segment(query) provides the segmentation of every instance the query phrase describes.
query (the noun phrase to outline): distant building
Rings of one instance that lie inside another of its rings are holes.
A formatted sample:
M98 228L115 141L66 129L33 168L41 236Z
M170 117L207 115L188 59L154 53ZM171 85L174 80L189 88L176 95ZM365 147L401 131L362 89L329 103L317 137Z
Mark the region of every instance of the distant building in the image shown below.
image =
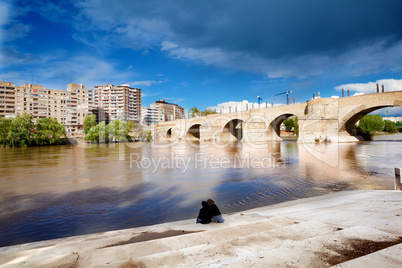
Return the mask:
M97 118L98 122L103 121L109 122L118 119L128 121L134 121L139 123L141 119L141 89L133 88L128 85L115 86L111 84L107 84L104 86L94 86L94 101L96 109L95 114L97 114Z
M0 116L7 118L12 118L25 113L32 114L34 120L39 118L52 117L57 119L59 123L63 124L68 132L73 133L83 129L83 121L86 115L90 114L93 105L92 98L92 90L86 89L85 85L72 83L67 86L67 90L50 90L41 85L25 84L21 86L16 86L12 83L8 82L0 82Z
M184 108L176 104L166 102L165 100L157 100L156 102L151 104L149 108L156 110L158 114L157 118L158 118L159 122L164 121L164 122L169 121L186 118L185 117Z
M141 116L141 124L146 125L156 124L159 122L164 120L163 115L160 114L158 110L154 108L142 107Z
M396 123L397 122L402 122L402 117L383 117L383 120L389 120Z
M15 117L16 113L15 105L16 93L16 87L13 83L7 82L0 82L0 117L9 118Z
M172 121L177 119L181 119L185 118L184 108L176 104L166 102L165 100L157 100L156 102L151 104L150 107L151 108L143 107L142 106L141 124L146 125L157 124L160 122Z
M265 108L272 107L273 103L264 102L258 103L250 102L246 100L244 100L240 102L233 101L222 103L215 106L207 107L210 109L220 114L230 113L246 111L253 109L260 108ZM279 105L274 105L277 106Z

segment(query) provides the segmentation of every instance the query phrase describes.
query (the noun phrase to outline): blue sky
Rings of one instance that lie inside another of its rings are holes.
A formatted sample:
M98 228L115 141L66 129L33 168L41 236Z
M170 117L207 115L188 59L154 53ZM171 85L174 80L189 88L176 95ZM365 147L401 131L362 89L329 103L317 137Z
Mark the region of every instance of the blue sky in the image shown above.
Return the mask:
M129 83L133 87L142 88L143 105L148 105L158 99L162 99L179 104L186 109L196 106L202 109L224 102L246 100L256 102L258 96L269 102L286 103L286 95L273 96L288 90L292 90L290 97L304 103L319 91L322 97L340 96L342 87L352 90L350 94L374 92L377 80L388 90L402 90L402 1L343 0L333 1L318 0L248 1L242 0L190 1L139 0L25 1L6 1L0 2L0 80L13 82L18 85L25 83L43 84L47 88L64 89L69 82L82 83L91 88L96 85ZM388 109L389 115L402 115L401 109Z

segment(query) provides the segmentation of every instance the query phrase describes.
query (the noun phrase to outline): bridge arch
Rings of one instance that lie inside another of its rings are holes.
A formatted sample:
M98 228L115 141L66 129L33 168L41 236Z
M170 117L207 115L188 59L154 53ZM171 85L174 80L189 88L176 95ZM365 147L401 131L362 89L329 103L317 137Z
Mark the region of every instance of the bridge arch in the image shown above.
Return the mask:
M166 133L166 138L170 139L172 136L172 128L169 128Z
M191 126L189 128L186 133L186 138L190 140L200 140L200 130L201 124L197 123L199 124L194 124Z
M350 134L351 135L355 135L355 133L353 133L353 128L360 119L366 115L374 111L384 108L398 106L402 107L402 101L400 100L384 100L386 101L379 102L371 106L367 104L363 104L357 107L350 111L345 115L344 115L340 121L339 132L346 132Z
M236 119L232 119L225 124L221 132L221 140L224 141L232 141L239 140L239 141L243 139L243 120L242 120L238 118L234 118Z
M274 118L271 122L268 127L267 134L270 140L281 140L280 135L280 127L283 122L287 119L292 116L295 116L295 114L291 113L284 113Z

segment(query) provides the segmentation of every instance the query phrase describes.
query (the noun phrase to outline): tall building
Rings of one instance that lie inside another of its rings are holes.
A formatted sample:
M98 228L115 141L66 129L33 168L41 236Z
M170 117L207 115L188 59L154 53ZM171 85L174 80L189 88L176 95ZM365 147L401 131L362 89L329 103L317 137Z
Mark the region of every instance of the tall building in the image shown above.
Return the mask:
M57 119L59 123L63 124L68 132L72 133L83 130L83 122L86 115L90 114L93 105L92 96L92 90L86 89L85 85L72 83L67 86L67 90L50 90L41 85L25 84L20 87L8 82L0 82L0 116L11 118L24 113L32 114L34 120L39 118L52 117Z
M118 119L128 121L133 121L140 122L141 118L141 89L133 88L126 84L125 85L115 86L109 83L104 86L95 86L94 91L94 101L96 109L97 117L98 121L105 121L109 122Z
M166 102L165 100L157 100L156 102L151 104L150 108L144 107L142 108L144 113L145 113L142 118L141 123L148 125L152 124L156 124L160 122L172 121L177 119L181 119L185 118L184 108L176 104Z
M16 109L15 110L16 87L13 83L7 82L0 82L0 117L8 118L13 117L15 117L15 113Z
M163 114L160 114L158 109L145 107L142 107L141 118L141 124L146 125L156 124L162 121L164 121L164 117Z
M172 121L178 119L182 119L185 117L184 108L176 104L166 102L165 100L157 100L156 102L151 104L151 108L158 110L160 115L163 115L163 121Z

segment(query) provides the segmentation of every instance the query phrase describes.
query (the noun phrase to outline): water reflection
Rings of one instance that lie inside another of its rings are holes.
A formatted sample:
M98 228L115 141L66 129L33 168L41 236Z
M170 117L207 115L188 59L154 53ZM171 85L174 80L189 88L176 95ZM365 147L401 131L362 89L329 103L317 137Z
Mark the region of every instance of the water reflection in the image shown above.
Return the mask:
M224 213L232 212L294 199L325 194L335 191L358 189L393 189L393 167L401 166L402 152L402 142L383 139L379 141L344 144L320 144L300 145L293 141L262 143L255 146L239 142L233 142L222 148L207 144L180 142L173 146L154 145L132 146L108 145L89 145L83 148L76 146L53 146L45 147L0 149L0 200L1 204L0 213L0 246L67 236L139 226L195 217L199 208L200 201L209 198L215 199Z

